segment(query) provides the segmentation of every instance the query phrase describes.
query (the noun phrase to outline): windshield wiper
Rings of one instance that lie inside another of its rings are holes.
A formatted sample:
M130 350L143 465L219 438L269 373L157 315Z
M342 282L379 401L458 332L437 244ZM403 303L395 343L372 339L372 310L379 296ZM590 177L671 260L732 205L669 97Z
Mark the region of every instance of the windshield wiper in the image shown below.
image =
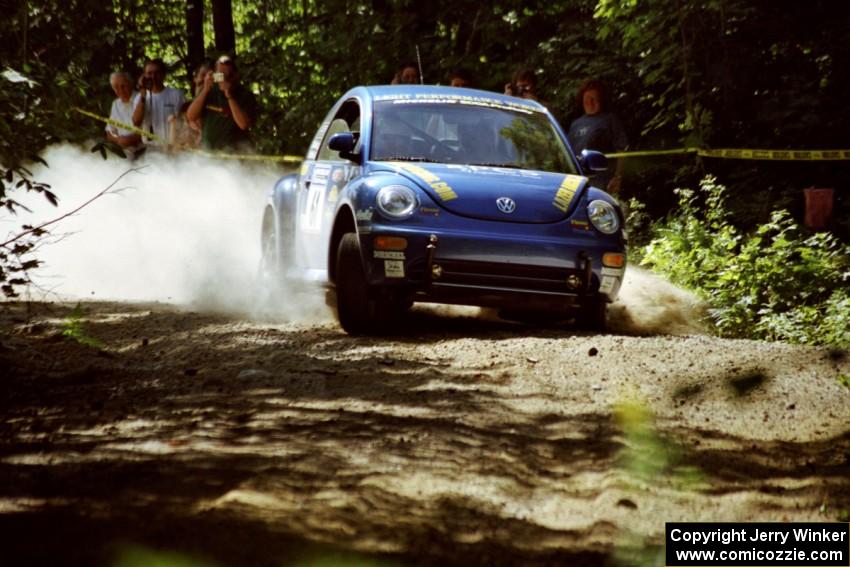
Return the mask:
M465 164L471 166L494 167L506 168L521 169L526 169L519 165L512 163L497 163L471 163Z
M429 158L422 156L383 156L379 158L375 158L375 161L398 161L419 162L436 163L440 163L439 161Z

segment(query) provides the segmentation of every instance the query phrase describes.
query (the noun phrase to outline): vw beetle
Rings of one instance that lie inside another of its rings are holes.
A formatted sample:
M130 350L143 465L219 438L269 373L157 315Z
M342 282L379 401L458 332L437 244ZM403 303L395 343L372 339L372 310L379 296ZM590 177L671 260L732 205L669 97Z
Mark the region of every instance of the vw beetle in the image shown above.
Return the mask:
M431 86L355 87L338 100L316 132L299 172L281 178L268 195L262 222L262 272L277 283L288 279L325 285L343 330L352 334L381 333L387 322L417 301L495 307L507 312L562 314L584 327L601 331L605 325L607 304L616 299L624 274L626 258L622 211L615 199L589 182L586 174L606 169L605 156L588 150L575 157L562 130L544 106L532 101L478 90Z

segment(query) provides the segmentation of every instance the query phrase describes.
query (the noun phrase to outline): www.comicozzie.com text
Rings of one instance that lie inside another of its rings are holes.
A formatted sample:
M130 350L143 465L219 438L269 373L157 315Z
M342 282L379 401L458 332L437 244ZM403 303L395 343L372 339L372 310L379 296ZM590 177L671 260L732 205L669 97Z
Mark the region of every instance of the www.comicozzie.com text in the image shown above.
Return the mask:
M706 531L691 531L675 528L670 533L670 540L675 541L683 541L693 543L717 543L728 544L732 542L758 541L763 542L777 542L785 544L792 532L796 542L835 542L846 541L847 531L839 532L825 529L821 530L814 530L810 528L794 529L790 532L783 530L769 531L756 528L749 530L745 528L727 530L721 529Z

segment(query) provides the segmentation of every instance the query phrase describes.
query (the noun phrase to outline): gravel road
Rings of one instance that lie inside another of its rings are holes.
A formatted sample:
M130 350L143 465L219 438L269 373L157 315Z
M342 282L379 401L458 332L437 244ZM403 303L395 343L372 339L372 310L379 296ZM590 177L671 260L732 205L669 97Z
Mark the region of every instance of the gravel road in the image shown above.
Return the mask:
M536 328L506 323L474 310L417 308L401 332L384 338L353 338L342 333L327 313L285 322L158 303L87 302L75 316L71 303L5 303L0 310L0 530L7 564L136 565L155 557L184 562L167 565L410 564L441 565L656 564L666 521L826 521L844 517L850 507L850 390L837 378L850 375L850 360L844 351L739 340L722 340L700 332L685 306L653 289L654 305L635 291L614 309L611 334L586 334L563 326Z

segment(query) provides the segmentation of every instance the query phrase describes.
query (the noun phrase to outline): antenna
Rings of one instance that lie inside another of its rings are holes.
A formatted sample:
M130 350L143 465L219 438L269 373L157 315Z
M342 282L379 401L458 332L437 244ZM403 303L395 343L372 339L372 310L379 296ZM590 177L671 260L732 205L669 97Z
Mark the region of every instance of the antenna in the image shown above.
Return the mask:
M418 44L415 46L418 68L419 68L420 84L424 85L424 79L421 59L420 52Z

